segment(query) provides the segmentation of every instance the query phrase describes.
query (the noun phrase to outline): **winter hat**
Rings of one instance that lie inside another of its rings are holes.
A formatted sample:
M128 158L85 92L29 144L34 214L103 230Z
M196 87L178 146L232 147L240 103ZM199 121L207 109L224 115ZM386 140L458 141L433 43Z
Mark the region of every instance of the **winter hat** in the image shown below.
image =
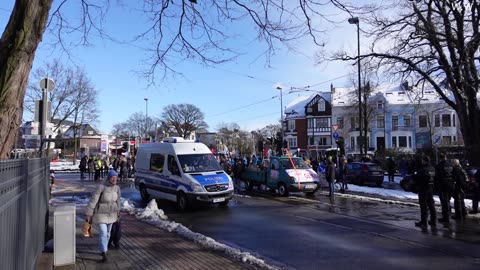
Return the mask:
M107 175L107 179L109 179L114 176L118 176L118 173L114 170L110 170Z

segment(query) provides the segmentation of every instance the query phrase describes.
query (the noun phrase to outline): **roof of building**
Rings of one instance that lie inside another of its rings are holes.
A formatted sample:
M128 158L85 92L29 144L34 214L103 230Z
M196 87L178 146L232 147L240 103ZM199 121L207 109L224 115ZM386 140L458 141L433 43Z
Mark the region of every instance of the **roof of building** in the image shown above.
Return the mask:
M330 92L320 92L307 96L299 96L287 104L284 112L286 115L290 115L291 118L301 117L305 117L306 116L306 112L305 108L308 103L316 96L319 95L325 100L328 102L331 102L331 97Z

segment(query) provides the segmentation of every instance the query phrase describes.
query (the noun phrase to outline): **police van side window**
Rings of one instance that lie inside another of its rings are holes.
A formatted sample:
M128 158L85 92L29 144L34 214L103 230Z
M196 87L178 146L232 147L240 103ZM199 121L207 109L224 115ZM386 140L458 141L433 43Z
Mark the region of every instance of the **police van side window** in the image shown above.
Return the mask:
M161 154L151 154L150 161L150 171L152 171L162 173L163 171L164 165L164 161L165 157Z
M174 175L180 175L179 169L176 161L174 156L169 155L168 158L168 170Z

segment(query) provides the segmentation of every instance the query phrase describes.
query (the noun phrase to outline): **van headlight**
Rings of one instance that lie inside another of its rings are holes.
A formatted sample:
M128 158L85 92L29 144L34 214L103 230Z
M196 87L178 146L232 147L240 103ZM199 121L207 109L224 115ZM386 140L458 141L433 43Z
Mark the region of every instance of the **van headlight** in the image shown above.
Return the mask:
M194 193L195 192L204 192L204 190L202 186L198 183L194 182L191 182L190 185Z
M233 181L231 177L229 177L229 189L234 189L234 185Z

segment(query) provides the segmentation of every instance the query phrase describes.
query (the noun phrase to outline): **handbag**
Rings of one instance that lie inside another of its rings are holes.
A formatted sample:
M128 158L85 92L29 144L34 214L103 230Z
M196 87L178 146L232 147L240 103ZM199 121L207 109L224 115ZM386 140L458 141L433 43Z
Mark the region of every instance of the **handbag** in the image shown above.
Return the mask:
M84 237L92 237L93 235L91 231L92 225L88 222L86 220L82 226L82 229L81 230Z
M81 230L84 237L93 237L92 229L92 225L91 223L93 219L93 216L94 215L96 211L94 211L94 213L92 216L90 222L85 221L82 226ZM102 192L99 197L98 202L97 200L97 205L95 206L95 210L99 210L98 209L100 200L101 200L103 193L104 192Z

